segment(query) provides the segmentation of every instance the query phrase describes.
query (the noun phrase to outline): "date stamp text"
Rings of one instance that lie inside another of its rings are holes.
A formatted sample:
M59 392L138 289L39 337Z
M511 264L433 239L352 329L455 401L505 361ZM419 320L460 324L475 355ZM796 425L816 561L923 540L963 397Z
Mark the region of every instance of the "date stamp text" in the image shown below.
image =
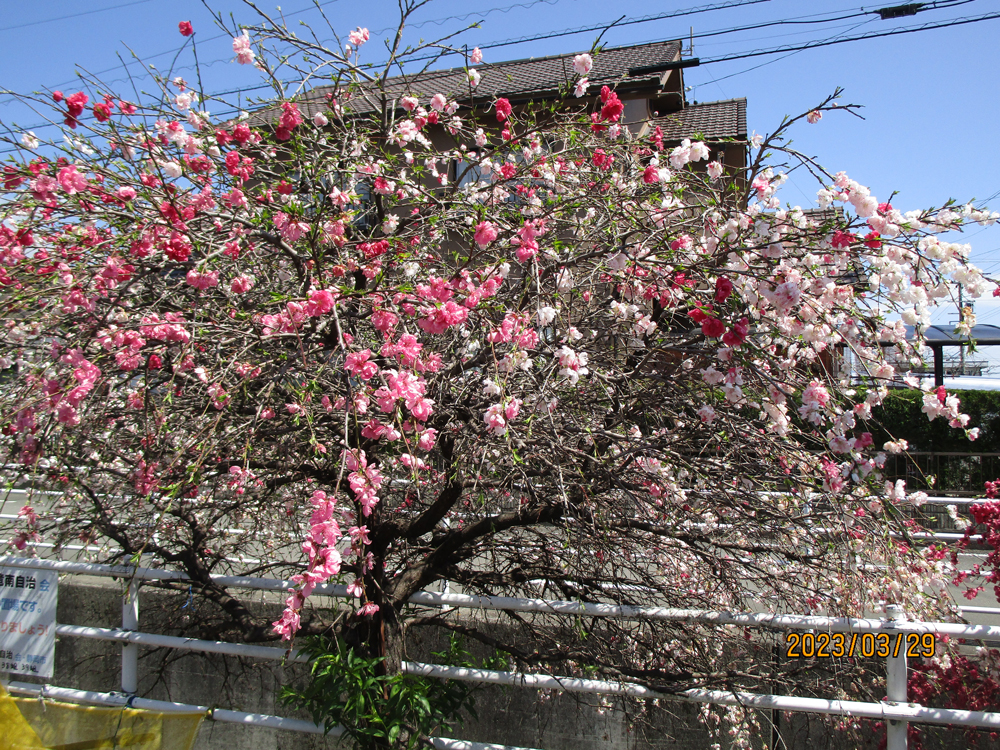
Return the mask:
M937 641L933 633L826 633L790 632L785 635L786 658L814 658L871 657L887 658L904 655L909 658L930 658L935 656Z

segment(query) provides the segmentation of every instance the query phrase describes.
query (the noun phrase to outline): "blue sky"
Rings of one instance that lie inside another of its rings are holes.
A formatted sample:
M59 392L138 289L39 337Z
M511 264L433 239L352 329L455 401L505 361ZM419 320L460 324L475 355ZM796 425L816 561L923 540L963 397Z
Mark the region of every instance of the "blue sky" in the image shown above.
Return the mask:
M817 125L802 124L793 133L794 145L833 171L844 170L884 200L897 191L893 204L903 210L930 206L947 200L989 199L994 210L1000 210L1000 150L995 141L1000 114L995 75L1000 66L1000 18L960 26L856 42L787 54L707 64L684 71L689 100L705 101L746 96L749 128L763 133L774 129L783 116L802 113L839 86L846 90L842 101L862 105L863 119L829 114ZM41 3L6 3L0 26L0 88L23 92L44 88L72 91L77 68L95 73L124 92L150 84L132 52L166 72L183 41L176 23L189 19L194 25L206 91L223 91L258 83L254 70L232 63L231 35L222 36L199 0L94 0L86 6L62 0ZM914 17L880 21L877 14L862 15L859 1L730 0L728 8L611 28L603 36L604 44L621 45L694 36L694 56L703 60L761 49L918 26L998 12L996 0L946 0ZM724 4L727 0L671 0L667 2L572 0L435 0L416 12L407 38L411 41L455 32L476 21L483 23L452 41L483 48L487 62L589 49L599 32L592 31L491 48L486 45L506 40L699 7ZM374 37L363 50L369 60L384 58L382 40L398 21L397 3L385 0L321 2L322 10L340 35L359 25L371 28ZM1000 276L1000 227L970 230L963 239L973 244L973 260L987 272ZM307 20L325 40L332 37L312 1L288 0L281 7L291 27ZM805 177L794 177L781 192L783 201L810 206L817 186ZM0 121L37 125L38 115L0 95ZM213 7L240 23L254 24L255 12L241 2L218 0ZM977 306L980 322L1000 324L1000 306L989 299ZM699 34L780 20L800 22L700 38ZM176 60L177 73L190 77L193 60L189 47ZM954 310L938 313L934 322L954 321ZM800 23L834 16L855 16L826 23ZM261 0L260 9L276 14L272 0ZM129 61L132 82L121 67ZM441 64L459 64L458 57Z

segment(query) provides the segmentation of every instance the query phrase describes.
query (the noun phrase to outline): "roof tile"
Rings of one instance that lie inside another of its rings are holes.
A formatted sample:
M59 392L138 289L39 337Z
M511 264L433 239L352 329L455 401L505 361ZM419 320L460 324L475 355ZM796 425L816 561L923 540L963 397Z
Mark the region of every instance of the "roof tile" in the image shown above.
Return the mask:
M661 127L665 140L678 141L698 134L706 140L712 141L728 138L745 138L747 134L746 115L746 98L733 99L690 105L683 109L651 120L652 125Z
M476 66L483 79L476 89L470 88L464 68L426 71L418 74L397 76L387 79L385 89L393 99L412 94L425 101L436 93L443 93L464 102L473 101L487 102L499 97L520 100L549 96L578 79L571 65L576 52L563 55L507 61ZM650 74L630 78L628 72L630 68L650 66L673 61L679 57L680 44L677 40L624 47L604 49L594 57L594 66L588 76L592 92L596 93L599 86L618 84L620 89L645 88L652 93L658 90L662 74ZM300 107L307 116L323 109L326 95L333 87L314 88L300 100ZM377 105L373 98L357 97L352 104L354 111L374 111Z

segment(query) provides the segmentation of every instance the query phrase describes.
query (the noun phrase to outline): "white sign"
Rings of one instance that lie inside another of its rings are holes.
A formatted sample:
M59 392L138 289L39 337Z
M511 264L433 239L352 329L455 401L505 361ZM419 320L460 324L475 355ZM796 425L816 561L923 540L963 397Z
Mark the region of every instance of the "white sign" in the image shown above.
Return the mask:
M53 676L58 575L55 571L41 571L22 568L0 566L0 671L48 678Z

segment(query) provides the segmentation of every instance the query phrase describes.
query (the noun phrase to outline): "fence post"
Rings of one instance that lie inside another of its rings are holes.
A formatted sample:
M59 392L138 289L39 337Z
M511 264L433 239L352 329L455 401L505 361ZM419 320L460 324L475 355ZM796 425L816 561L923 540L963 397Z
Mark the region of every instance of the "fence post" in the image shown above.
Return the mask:
M123 643L122 648L121 675L121 687L123 692L129 694L136 694L138 687L138 645L131 643ZM122 602L122 631L137 631L139 626L138 619L138 595L139 581L136 577L129 582L127 593Z
M907 683L907 664L906 651L907 645L903 633L897 633L897 639L890 639L890 651L886 661L886 681L887 699L890 704L908 704ZM887 750L907 750L908 735L908 722L900 720L891 720L886 722L887 732ZM892 628L906 619L901 606L890 604L887 608L887 627Z

